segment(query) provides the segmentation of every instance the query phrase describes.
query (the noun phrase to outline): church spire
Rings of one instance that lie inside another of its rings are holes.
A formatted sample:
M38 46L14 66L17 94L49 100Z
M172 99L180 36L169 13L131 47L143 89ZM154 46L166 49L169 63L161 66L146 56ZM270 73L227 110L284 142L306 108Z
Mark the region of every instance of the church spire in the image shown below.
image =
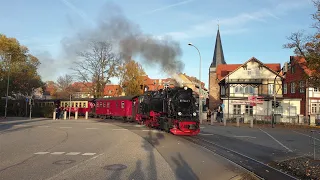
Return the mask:
M220 64L226 64L224 57L222 45L221 40L219 26L219 22L218 24L218 29L217 33L215 46L213 58L212 62L210 66L211 67L216 67Z

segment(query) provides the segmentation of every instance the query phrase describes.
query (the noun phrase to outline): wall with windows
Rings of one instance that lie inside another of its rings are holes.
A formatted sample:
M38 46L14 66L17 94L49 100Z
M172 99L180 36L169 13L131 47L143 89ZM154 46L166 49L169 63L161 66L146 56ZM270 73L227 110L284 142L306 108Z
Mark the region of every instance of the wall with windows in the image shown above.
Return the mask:
M224 105L225 105L224 112L227 116L228 112L228 107L230 104L230 108L229 108L231 116L236 115L234 116L246 114L251 115L255 115L264 116L271 115L272 111L272 105L271 101L263 101L263 103L262 104L258 104L255 106L253 106L248 103L246 103L246 100L229 100L229 104L227 99L223 101Z
M263 103L252 106L249 104L244 101L246 100L229 100L229 104L228 104L228 100L224 100L223 102L225 106L224 111L224 117L227 118L228 116L228 105L231 105L230 106L229 111L230 109L230 113L229 117L231 118L237 116L242 116L246 114L253 116L259 120L270 120L272 113L272 101L263 101ZM280 101L281 107L280 107L275 110L276 114L281 114L282 116L280 121L283 122L292 122L292 120L297 118L297 115L301 114L300 113L300 103L301 99L284 99ZM319 99L319 104L318 108L320 108L320 101Z
M256 61L253 60L248 62L231 74L230 75L226 80L228 83L228 81L233 82L239 82L239 86L232 85L230 88L230 96L233 97L246 97L250 95L273 95L274 78L276 77L276 74ZM277 77L276 80L276 87L277 97L282 97L282 81L281 77ZM245 85L249 82L254 82L260 84L258 87L254 85ZM226 92L225 91L224 87L221 87L221 90L222 94Z

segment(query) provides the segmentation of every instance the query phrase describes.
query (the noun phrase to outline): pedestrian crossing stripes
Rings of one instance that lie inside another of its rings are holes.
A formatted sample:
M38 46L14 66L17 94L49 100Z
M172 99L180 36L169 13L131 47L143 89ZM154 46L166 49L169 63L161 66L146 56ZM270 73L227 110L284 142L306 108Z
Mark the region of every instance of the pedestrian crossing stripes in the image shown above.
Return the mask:
M38 155L44 155L46 154L50 155L48 154L53 155L65 155L72 156L77 155L88 156L92 156L96 154L97 153L84 152L86 153L76 152L37 152L33 154Z

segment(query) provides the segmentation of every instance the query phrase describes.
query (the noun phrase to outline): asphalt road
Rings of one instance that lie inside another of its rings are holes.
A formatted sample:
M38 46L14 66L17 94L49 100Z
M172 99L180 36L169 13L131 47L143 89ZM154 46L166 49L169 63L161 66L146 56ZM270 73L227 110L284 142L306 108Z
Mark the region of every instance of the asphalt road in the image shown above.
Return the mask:
M154 131L138 125L119 123L115 121L108 121L100 122L88 120L50 120L46 119L24 120L20 120L0 121L0 179L10 180L11 179L48 179L130 179L148 180L157 179L238 179L243 172L236 166L221 157L182 138L165 133Z
M265 163L276 162L301 156L313 156L314 150L315 150L317 159L320 159L320 130L313 133L306 129L295 129L273 128L256 128L242 127L220 126L203 125L199 136L205 139L241 153L256 159Z

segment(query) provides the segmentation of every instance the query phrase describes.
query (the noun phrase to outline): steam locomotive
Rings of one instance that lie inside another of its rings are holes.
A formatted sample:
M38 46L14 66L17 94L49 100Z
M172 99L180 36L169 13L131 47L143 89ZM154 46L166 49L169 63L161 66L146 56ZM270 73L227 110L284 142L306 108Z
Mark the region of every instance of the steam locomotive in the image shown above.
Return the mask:
M167 88L156 91L147 92L139 98L140 100L140 108L137 115L140 115L140 121L143 121L147 126L157 128L178 135L195 135L200 132L199 125L199 117L197 111L196 99L194 98L192 89L185 87L176 87L172 88Z

